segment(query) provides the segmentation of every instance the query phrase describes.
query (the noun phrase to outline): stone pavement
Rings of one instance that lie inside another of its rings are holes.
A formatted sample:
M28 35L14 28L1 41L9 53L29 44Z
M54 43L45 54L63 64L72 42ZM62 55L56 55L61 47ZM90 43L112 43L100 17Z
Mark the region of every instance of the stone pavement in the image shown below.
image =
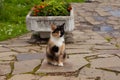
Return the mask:
M45 56L45 52L46 44L31 44L27 43L27 41L30 37L31 33L29 33L23 36L21 36L17 38L6 41L0 42L0 80L52 80L120 80L120 0L96 0L95 2L91 3L73 3L72 6L74 7L75 11L75 24L76 28L75 29L72 33L73 33L73 37L75 41L74 43L70 44L66 44L66 52L69 56L69 57L66 61L64 67L59 67L53 66L46 64Z

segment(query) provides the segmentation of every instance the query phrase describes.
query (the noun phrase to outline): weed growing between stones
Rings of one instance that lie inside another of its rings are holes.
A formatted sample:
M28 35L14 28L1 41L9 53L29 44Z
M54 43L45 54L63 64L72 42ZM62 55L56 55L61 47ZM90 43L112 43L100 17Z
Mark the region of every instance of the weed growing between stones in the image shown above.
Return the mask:
M106 37L105 39L109 42L111 42L112 38L110 37Z
M113 72L117 75L120 73L120 71L113 70L104 68L95 68L98 69L106 71Z
M14 69L14 62L10 62L11 72L7 74L6 75L6 79L9 79L13 76L12 73Z

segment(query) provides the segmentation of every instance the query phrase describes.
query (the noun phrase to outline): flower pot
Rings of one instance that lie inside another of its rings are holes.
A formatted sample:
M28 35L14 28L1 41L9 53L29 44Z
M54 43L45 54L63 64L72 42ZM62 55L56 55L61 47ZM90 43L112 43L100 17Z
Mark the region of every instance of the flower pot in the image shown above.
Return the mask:
M61 25L61 24L65 23L65 31L68 31L66 32L71 31L74 29L74 19L73 8L70 12L70 16L31 16L31 10L26 17L26 21L27 29L30 31L35 31L46 32L50 32L50 25L53 23L57 25Z

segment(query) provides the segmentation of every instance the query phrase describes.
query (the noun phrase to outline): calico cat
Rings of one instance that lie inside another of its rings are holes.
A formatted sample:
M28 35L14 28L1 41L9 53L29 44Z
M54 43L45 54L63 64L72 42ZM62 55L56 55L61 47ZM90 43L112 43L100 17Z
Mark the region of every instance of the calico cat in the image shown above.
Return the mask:
M64 32L64 27L65 23L59 26L57 26L53 24L51 26L51 31L50 38L48 42L48 44L46 50L46 55L48 63L53 64L51 65L64 66L63 63L66 57L65 50L64 36L65 30Z

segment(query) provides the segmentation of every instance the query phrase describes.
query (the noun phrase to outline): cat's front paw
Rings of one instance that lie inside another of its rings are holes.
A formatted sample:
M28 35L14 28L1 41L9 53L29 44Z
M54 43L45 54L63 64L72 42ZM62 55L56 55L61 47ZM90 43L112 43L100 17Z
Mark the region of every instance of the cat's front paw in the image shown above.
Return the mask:
M63 65L64 67L63 63L59 63L58 66L62 67Z

